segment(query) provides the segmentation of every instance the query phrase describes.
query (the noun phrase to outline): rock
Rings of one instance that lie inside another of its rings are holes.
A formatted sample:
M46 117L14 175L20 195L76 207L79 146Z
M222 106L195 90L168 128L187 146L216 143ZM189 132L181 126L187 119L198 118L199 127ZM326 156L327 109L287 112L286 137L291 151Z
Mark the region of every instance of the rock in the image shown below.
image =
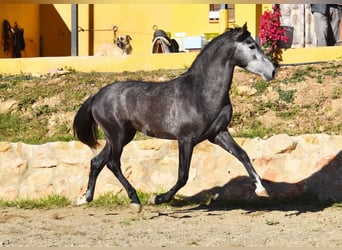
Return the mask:
M295 149L297 144L293 139L293 138L285 134L281 134L273 136L266 140L266 146L269 147L270 151L274 154L276 154L289 153Z
M12 100L11 99L2 101L0 99L0 111L1 113L5 113L12 110L15 110L16 107L18 102L16 100Z
M8 151L11 149L11 144L8 142L0 142L0 153Z
M8 201L17 199L19 195L19 191L18 188L11 186L8 187L0 188L0 199L6 200Z
M239 95L244 96L250 96L254 95L257 91L256 89L248 86L237 86L236 89Z
M29 166L27 160L20 157L12 146L13 144L5 142L2 142L0 145L1 150L0 151L0 187L3 186L7 186L8 182L10 185L14 184L14 185L18 184L21 180L23 176L27 171Z

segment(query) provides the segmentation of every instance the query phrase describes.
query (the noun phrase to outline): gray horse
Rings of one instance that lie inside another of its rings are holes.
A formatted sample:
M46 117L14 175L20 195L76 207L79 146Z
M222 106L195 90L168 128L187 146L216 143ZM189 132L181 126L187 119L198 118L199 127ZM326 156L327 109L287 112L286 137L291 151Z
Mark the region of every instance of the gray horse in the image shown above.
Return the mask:
M189 168L194 146L207 139L211 142L220 146L228 152L232 154L243 164L256 186L256 195L267 195L260 178L254 169L247 154L234 140L229 133L227 128L232 118L232 105L230 101L229 94L233 76L234 67L238 66L262 76L264 80L272 80L275 75L275 67L250 35L246 24L241 28L232 29L213 39L200 53L191 66L185 73L174 79L166 82L152 82L130 81L113 83L103 88L97 93L89 97L80 108L75 117L73 126L74 132L80 141L92 147L97 147L97 130L99 125L103 131L106 139L106 144L100 153L91 160L91 166L87 191L79 201L79 204L92 201L97 177L105 165L111 170L125 188L133 206L140 210L141 204L136 191L122 173L120 159L124 146L133 139L136 131L140 131L150 136L178 141L179 153L179 166L177 183L168 191L153 197L152 202L158 204L169 202L179 189L185 185L188 179Z

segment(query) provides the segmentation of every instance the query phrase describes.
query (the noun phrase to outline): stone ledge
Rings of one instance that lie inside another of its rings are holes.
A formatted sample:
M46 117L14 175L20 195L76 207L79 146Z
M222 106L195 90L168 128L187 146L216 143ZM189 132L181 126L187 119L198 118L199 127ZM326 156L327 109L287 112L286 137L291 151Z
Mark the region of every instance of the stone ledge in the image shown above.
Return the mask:
M291 136L280 134L265 140L258 138L247 139L243 138L236 138L237 142L245 149L253 162L255 168L264 181L265 186L272 197L277 198L293 197L307 191L315 194L324 199L342 200L342 135L310 134L298 136ZM0 142L0 199L11 200L18 198L38 198L54 193L63 195L73 200L85 191L88 179L89 167L90 160L96 152L77 141L69 142L55 142L38 145L32 145L21 143ZM239 161L219 147L208 142L203 142L196 146L192 159L188 183L177 193L186 196L195 196L212 195L227 199L250 199L255 197L254 188L248 177L245 169ZM143 141L133 141L125 147L122 157L122 168L125 175L136 188L146 192L158 192L167 190L173 186L177 177L178 152L177 142L157 139L150 139ZM115 178L110 171L105 168L99 176L96 188L95 196L106 192L125 193L122 186Z

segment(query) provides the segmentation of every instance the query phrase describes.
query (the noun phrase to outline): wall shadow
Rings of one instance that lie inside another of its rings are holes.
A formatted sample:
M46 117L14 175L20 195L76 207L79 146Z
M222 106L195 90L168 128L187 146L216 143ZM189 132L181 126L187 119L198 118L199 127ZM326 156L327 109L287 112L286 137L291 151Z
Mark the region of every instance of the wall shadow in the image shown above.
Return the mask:
M240 176L233 179L223 186L217 186L207 190L204 190L192 196L186 197L181 197L181 199L172 201L174 206L183 206L189 204L200 204L196 207L190 209L222 210L226 210L242 208L251 212L259 210L270 210L293 211L297 211L297 213L322 211L324 208L328 207L337 202L342 202L342 150L335 157L318 171L314 173L310 176L296 183L279 182L275 182L267 180L262 181L269 194L269 197L258 197L254 192L255 188L251 179L247 176Z
M41 4L40 7L40 57L51 56L70 56L71 52L71 32L61 17L58 12L52 4Z

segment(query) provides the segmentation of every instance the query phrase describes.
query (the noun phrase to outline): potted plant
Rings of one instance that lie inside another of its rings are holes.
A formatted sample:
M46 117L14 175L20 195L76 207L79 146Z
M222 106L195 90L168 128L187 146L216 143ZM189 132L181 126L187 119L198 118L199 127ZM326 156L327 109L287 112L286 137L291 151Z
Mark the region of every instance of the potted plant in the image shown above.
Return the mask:
M261 19L258 37L258 41L265 54L267 54L272 60L274 64L278 65L282 59L281 55L282 55L281 47L291 47L292 39L289 39L287 34L289 29L286 27L281 26L280 21L281 14L280 9L278 5L273 5L272 10L270 11L265 11L261 17Z

